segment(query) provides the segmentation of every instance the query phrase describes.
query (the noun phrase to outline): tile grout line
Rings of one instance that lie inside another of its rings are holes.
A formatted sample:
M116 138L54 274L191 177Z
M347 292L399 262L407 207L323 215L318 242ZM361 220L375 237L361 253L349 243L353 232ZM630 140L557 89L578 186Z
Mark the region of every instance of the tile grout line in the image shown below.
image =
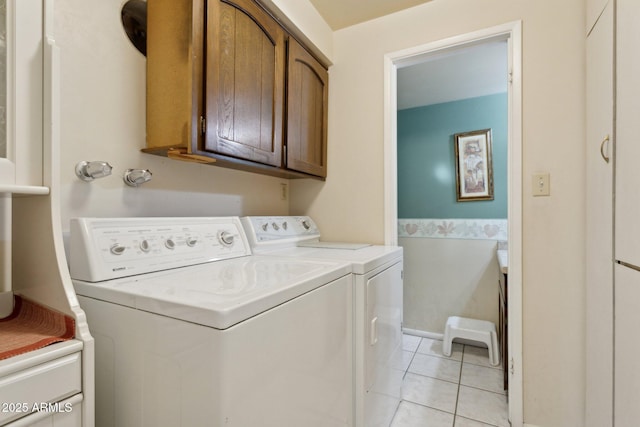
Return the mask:
M464 361L465 352L464 351L466 346L464 344L462 350L462 355L460 363L460 370L458 378L458 385L456 397L456 402L453 417L453 426L451 427L455 427L459 401L461 384L462 368Z
M463 419L472 421L484 424L485 425L491 427L500 427L494 424L491 424L481 421L471 418L463 416L460 416L460 418L464 418Z
M410 374L420 376L457 385L456 399L453 414L453 423L452 427L455 427L457 414L459 407L459 402L462 384L461 385L462 371L465 361L465 357L467 345L462 345L462 356L460 362L460 369L457 384L453 381L449 381L419 373L410 372L410 368L415 359L416 355L419 353L422 355L439 357L439 355L428 353L421 353L418 351L425 338L421 337L414 350L405 350L411 352L412 354L406 369L404 371L403 382L409 372ZM465 386L482 392L500 395L504 395L503 393L497 392L479 387L475 386ZM443 412L448 412L441 409L431 407L431 406L420 403L407 401L403 397L401 401L410 403ZM483 368L501 369L499 367L495 367L469 362L465 362L471 365ZM473 421L480 422L492 427L497 427L496 425L487 423L476 419L461 416L459 417ZM391 422L393 423L397 414L397 409ZM441 357L443 359L451 359L447 357Z
M415 356L422 340L422 338L420 338L417 345L415 350L411 351L412 355L410 360L404 372L402 380L404 384L404 381ZM400 405L404 401L404 396L401 395L400 402L391 420L390 425L390 426L393 425L396 416L397 416ZM405 351L403 347L402 351ZM411 350L406 350L409 351Z
M462 384L461 385L462 369L464 363L465 355L464 349L465 350L467 346L465 345L463 348L463 353L461 367L460 379L460 383L458 387L458 396L456 402L456 412L454 415L454 427L455 427L455 420L458 415L457 415L459 396L460 391ZM501 395L501 393L499 393L473 386L469 386L465 385L465 387L472 388L480 391L492 393L496 394ZM463 418L478 422L494 427L498 427L497 425L491 424L476 419L460 416ZM478 365L473 363L467 362L469 364L485 368L494 368L490 366Z
M412 354L411 358L403 376L403 381L406 376L407 372L408 373L412 363L417 353L421 343L422 343L422 338L420 338L417 345L415 350L412 351L413 354Z

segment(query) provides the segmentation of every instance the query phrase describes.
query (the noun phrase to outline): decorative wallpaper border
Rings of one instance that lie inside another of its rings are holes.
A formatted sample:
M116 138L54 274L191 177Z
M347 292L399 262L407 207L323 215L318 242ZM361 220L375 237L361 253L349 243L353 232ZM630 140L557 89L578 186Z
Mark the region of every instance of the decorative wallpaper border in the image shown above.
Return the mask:
M412 238L410 237L427 238L466 239L483 239L505 241L507 240L508 219L398 219L398 237Z

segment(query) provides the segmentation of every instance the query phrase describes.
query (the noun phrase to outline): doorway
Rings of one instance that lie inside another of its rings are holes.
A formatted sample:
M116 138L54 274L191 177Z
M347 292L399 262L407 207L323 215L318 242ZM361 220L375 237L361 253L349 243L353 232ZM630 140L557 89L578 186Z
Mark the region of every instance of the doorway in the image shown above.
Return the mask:
M509 360L502 362L507 364L509 375L509 418L513 426L521 426L523 421L522 360L522 162L522 110L521 105L522 93L521 70L521 23L518 21L438 41L385 55L385 148L385 244L398 245L398 199L397 136L398 132L397 113L398 69L414 65L470 47L490 42L504 41L507 45L508 66L507 115L508 152L507 157L507 195L508 199L507 214L508 222L509 292L508 298L509 310Z

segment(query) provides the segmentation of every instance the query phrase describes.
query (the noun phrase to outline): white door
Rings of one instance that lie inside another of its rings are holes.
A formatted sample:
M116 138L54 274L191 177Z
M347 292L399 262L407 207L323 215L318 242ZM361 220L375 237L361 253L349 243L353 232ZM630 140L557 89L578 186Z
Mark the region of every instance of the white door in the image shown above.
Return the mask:
M586 420L587 426L596 427L612 426L613 360L613 165L614 57L614 37L613 6L611 1L587 38L587 131L586 136L587 170L586 182L587 196L587 236L586 315Z

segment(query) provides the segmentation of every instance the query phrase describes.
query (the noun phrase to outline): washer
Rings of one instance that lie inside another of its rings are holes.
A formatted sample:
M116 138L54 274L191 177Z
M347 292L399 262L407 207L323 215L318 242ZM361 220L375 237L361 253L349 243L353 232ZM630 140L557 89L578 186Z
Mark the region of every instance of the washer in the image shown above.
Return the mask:
M350 264L343 261L295 259L273 255L253 257L239 217L216 218L128 218L114 219L84 218L71 220L70 265L74 286L96 344L96 426L278 426L353 426L352 389L353 365L353 288Z
M253 216L241 218L254 253L298 259L344 261L349 262L354 280L354 409L356 426L389 426L401 399L402 378L404 373L402 359L403 281L403 251L401 247L329 242L320 241L320 232L314 221L308 216L268 217Z

